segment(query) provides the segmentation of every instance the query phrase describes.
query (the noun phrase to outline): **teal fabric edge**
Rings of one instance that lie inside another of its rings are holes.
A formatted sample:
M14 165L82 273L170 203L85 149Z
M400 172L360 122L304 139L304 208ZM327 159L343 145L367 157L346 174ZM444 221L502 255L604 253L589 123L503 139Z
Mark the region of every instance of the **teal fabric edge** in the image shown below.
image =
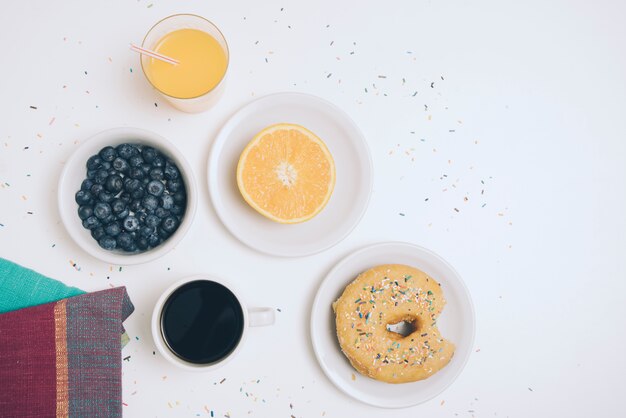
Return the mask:
M86 292L78 288L68 286L57 280L50 278L32 270L0 257L0 314L20 309L26 308L56 301L86 293ZM121 341L122 348L127 345L130 339L125 330L122 330Z
M86 293L85 291L74 287L67 286L61 282L43 275L34 271L2 258L0 258L0 313L2 313L52 302Z

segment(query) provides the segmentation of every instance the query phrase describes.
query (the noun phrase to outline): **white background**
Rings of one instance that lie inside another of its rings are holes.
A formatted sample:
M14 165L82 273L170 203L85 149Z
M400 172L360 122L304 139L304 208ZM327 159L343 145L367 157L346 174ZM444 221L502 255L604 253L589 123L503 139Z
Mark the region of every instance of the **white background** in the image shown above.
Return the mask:
M115 1L4 1L0 7L0 256L89 291L125 284L137 309L126 324L132 340L123 352L124 413L128 416L221 416L241 417L449 416L504 417L555 416L572 417L623 415L626 326L626 256L626 104L625 3L617 1L340 1ZM392 240L406 240L434 250L456 267L471 290L478 316L475 349L464 372L450 388L430 402L407 410L383 410L367 406L342 395L323 374L312 353L308 324L312 299L322 278L338 260L366 244ZM216 219L206 188L206 163L212 139L230 114L252 99L282 90L316 94L342 107L364 131L372 153L376 178L370 206L361 223L345 241L319 255L287 260L257 254L233 238ZM102 263L78 249L61 226L56 207L56 183L64 162L82 141L100 131L117 125L152 129L173 141L192 163L201 193L197 216L189 233L172 253L149 264L121 269ZM148 321L157 296L172 282L198 271L212 273L237 282L249 304L280 308L274 328L254 329L238 359L207 375L180 372L154 352ZM207 114L186 115L171 108L150 89L127 43L140 41L153 22L175 12L193 12L210 18L222 29L231 47L230 79L224 98Z

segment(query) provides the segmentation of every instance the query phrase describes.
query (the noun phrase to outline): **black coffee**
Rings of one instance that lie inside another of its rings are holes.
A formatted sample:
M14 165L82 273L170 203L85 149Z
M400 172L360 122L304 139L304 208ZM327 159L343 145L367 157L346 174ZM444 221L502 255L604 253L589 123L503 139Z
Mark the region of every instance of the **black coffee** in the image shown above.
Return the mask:
M242 307L233 293L221 284L211 281L199 280L184 284L173 292L166 301L163 308L161 318L161 329L165 342L176 355L185 361L197 364L207 364L215 362L225 357L235 349L239 342L243 333L244 321Z

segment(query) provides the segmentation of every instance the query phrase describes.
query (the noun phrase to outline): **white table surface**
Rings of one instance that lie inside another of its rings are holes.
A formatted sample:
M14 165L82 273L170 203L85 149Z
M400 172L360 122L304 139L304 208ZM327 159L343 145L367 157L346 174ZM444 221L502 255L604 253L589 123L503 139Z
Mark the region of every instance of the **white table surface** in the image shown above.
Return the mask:
M137 309L126 323L132 341L123 351L123 409L126 417L183 416L280 417L410 416L441 417L618 416L624 413L626 256L626 52L626 3L615 1L420 1L372 2L354 1L170 2L155 0L2 2L0 15L0 256L89 291L125 284ZM475 349L464 372L450 388L430 402L405 410L384 410L364 405L340 393L323 374L312 352L308 324L312 299L323 276L339 259L368 243L405 240L433 249L456 267L471 290L478 316ZM231 236L216 218L206 187L206 162L212 140L229 115L254 98L283 90L316 94L342 107L363 130L371 150L375 172L374 192L365 218L347 239L321 254L292 260L256 254ZM174 141L192 163L201 193L193 228L174 251L155 262L123 269L98 261L77 247L62 227L56 207L56 183L64 163L83 139L116 125L151 129ZM156 297L176 279L206 271L238 282L249 304L280 308L274 328L254 329L238 358L215 372L195 375L179 371L154 352L148 322ZM176 12L192 12L211 18L223 31L231 46L230 80L224 98L208 113L189 115L172 109L148 86L128 42L138 42L154 22Z

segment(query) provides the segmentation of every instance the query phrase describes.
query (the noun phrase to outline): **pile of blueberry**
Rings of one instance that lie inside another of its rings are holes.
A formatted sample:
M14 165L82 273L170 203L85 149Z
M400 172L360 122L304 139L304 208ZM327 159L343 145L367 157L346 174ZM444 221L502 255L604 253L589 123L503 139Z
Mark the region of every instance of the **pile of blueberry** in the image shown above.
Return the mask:
M103 249L110 250L118 249L128 252L144 251L158 246L175 232L179 226L185 211L187 200L184 181L174 162L154 148L137 144L124 143L115 147L107 146L97 154L90 157L86 163L87 175L75 197L83 227L90 230L92 236Z

